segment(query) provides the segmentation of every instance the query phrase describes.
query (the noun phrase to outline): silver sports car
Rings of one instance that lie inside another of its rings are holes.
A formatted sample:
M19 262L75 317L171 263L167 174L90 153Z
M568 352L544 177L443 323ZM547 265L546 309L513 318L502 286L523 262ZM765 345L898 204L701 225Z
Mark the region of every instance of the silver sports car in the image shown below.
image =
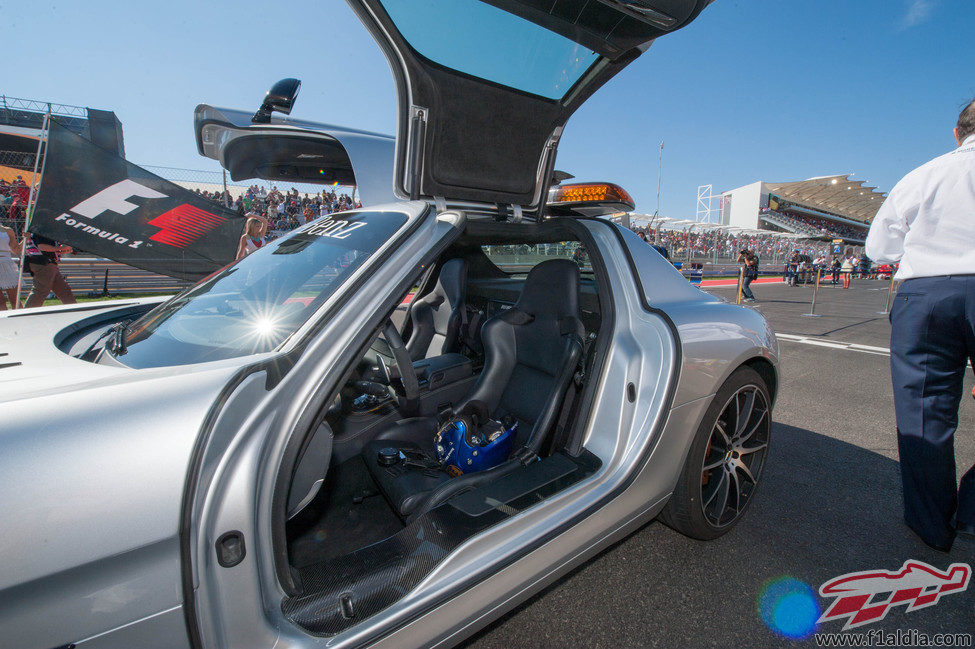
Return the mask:
M90 304L10 312L0 317L2 529L0 540L0 646L29 648L438 646L454 644L655 516L692 538L711 539L734 527L754 496L769 449L771 412L777 386L777 343L762 315L700 292L640 238L606 220L585 215L585 205L615 190L605 185L574 187L556 207L546 200L562 126L584 99L647 49L654 39L690 23L708 0L434 0L349 0L389 58L399 88L400 118L392 186L403 200L321 218L270 244L172 299Z

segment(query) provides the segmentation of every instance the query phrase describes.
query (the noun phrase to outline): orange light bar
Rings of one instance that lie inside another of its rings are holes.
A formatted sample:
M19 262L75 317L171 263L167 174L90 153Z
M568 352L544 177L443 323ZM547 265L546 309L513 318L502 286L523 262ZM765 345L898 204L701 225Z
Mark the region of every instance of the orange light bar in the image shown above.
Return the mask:
M575 183L562 185L555 188L554 196L549 203L569 203L602 202L621 203L629 205L632 209L634 202L630 195L621 187L612 183Z

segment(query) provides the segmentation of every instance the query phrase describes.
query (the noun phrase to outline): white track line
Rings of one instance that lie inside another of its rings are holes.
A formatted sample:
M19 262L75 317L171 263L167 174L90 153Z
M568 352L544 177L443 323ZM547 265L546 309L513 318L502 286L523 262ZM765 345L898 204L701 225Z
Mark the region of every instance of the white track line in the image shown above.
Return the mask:
M781 333L776 334L777 339L792 342L816 346L833 348L875 355L879 355L890 356L889 348L871 346L824 339L813 337Z
M777 339L789 342L795 342L808 345L833 348L875 355L890 356L890 351L888 348L872 346L821 339L805 336L781 333L776 333ZM966 367L972 367L971 361L967 361Z

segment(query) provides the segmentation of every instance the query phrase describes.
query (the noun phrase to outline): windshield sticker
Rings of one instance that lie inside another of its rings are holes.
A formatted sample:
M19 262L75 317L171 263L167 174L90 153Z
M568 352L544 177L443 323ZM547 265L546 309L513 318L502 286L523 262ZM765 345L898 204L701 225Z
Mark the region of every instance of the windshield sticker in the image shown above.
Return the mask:
M365 220L352 222L341 220L336 220L330 217L327 217L307 230L307 234L336 239L346 239L356 230L367 225Z

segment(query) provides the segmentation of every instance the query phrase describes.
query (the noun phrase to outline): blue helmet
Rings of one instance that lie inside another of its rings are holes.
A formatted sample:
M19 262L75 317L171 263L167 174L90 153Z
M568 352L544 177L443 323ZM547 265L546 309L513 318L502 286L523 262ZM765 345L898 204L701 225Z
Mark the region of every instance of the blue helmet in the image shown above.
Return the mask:
M517 425L517 421L507 426L487 418L486 409L480 402L472 402L463 409L440 428L435 439L435 446L437 457L448 473L456 475L490 469L504 462L510 453Z

